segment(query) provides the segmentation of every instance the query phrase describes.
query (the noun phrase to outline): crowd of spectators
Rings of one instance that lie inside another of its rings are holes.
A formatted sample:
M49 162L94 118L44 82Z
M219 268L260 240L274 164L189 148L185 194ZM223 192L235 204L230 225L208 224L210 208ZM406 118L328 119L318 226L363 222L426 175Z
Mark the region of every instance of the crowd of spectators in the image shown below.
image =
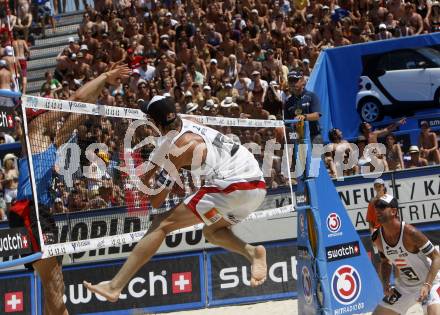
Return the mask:
M282 119L284 105L294 91L290 73L294 73L297 80L299 73L304 85L321 49L437 31L440 24L440 4L428 0L404 1L396 0L318 0L300 1L274 0L216 1L96 0L93 7L86 4L83 19L78 29L79 41L71 37L56 58L56 69L45 74L46 81L41 86L40 95L49 98L67 99L80 87L117 63L126 63L134 70L128 81L104 89L99 99L99 104L132 108L139 108L140 102L147 101L156 95L167 95L175 99L179 112L186 114L264 119ZM59 212L121 204L127 183L120 179L116 192L108 195L109 177L113 178L112 167L118 163L122 138L116 131L118 122L108 119L97 120L79 126L76 131L76 141L86 143L92 141L106 143L110 149L109 153L97 152L108 167L108 172L93 182L82 175L76 179L75 188L68 193L61 179L54 184L56 196L54 211ZM49 25L55 30L55 15L65 10L66 2L38 0L19 0L12 5L10 21L17 37L28 43ZM382 130L379 137L386 136L387 153L381 157L385 169L394 170L440 162L440 156L434 135L422 125L420 145L409 150L411 158L406 160L391 130ZM239 128L224 127L221 131L232 136L250 149L258 145L263 151L265 142L276 137L273 129ZM336 176L334 156L337 150L347 151L343 159L347 162L349 150L339 129L332 129L328 137L335 148L324 156L331 175ZM286 179L280 171L282 158L279 150L274 159L274 168L266 179L268 187L275 188L286 183ZM357 144L361 154L367 144L377 142L377 133L367 124L363 124ZM2 46L0 56L5 55L7 43L7 18L3 14L0 19ZM370 163L361 159L352 169L344 171L344 176L359 174L363 165ZM15 54L29 58L29 49L22 53L15 44ZM17 63L21 79L27 75L23 73L23 63ZM64 122L59 120L53 127L58 129ZM12 73L12 67L7 59L7 67ZM262 163L263 155L257 153L257 157Z

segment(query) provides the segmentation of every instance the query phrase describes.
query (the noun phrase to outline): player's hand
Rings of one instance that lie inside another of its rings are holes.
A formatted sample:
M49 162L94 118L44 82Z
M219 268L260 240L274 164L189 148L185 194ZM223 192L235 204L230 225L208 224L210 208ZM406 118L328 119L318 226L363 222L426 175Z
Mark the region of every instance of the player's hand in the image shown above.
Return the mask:
M391 285L388 283L389 284L385 284L384 287L383 292L384 290L384 295L388 297L392 295L393 293Z
M298 115L294 118L301 121L303 121L305 120L305 115Z
M120 65L116 63L111 66L110 70L106 72L107 77L106 82L107 83L112 85L116 85L118 84L117 79L119 78L123 80L124 79L128 78L131 72L131 70L128 66L124 65Z
M425 284L423 284L420 290L419 298L417 300L418 302L422 302L426 300L428 297L430 290L431 287L429 285Z

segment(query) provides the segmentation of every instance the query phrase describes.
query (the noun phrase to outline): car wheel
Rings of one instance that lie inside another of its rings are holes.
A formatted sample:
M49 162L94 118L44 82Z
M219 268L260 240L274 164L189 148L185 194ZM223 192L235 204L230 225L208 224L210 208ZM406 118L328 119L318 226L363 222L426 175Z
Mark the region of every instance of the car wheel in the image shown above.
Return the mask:
M383 113L382 105L377 99L373 98L365 98L367 99L362 99L359 104L359 113L361 117L362 120L366 122L374 122L382 119Z

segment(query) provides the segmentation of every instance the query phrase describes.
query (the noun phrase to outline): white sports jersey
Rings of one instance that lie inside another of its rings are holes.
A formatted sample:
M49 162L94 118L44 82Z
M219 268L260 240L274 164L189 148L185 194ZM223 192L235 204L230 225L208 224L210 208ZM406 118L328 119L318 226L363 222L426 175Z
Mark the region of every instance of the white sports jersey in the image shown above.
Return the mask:
M380 235L385 256L399 269L399 280L404 286L411 287L421 286L425 281L431 265L431 261L424 254L419 251L417 254L407 251L403 243L403 235L405 222L401 221L401 229L399 239L396 245L392 246L385 241L382 232L382 228L380 228ZM434 282L434 283L438 282L438 275Z
M202 137L206 145L207 153L205 160L201 168L196 169L192 166L190 170L194 176L204 175L207 184L214 184L221 187L231 182L263 180L263 174L255 157L243 146L234 142L232 139L213 129L186 119L182 119L182 126L180 131L173 139L170 143L174 143L184 134L190 132ZM201 163L196 159L201 159L202 155L195 152L193 160L196 165Z

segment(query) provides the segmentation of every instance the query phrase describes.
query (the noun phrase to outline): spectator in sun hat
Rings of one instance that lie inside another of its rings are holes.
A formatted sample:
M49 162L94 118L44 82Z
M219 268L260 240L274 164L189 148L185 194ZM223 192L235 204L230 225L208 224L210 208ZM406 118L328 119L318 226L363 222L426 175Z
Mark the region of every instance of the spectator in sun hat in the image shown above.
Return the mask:
M251 93L250 99L256 101L264 102L263 101L267 93L268 85L267 81L261 79L261 74L260 72L256 70L252 72L252 80L250 86L249 84L249 89Z
M230 115L230 111L231 107L235 104L236 106L236 103L234 103L232 97L226 97L220 104L220 115L225 117L229 117Z
M381 40L390 39L392 38L392 34L387 30L386 24L382 23L378 25L378 32L376 35L376 40Z
M186 106L185 113L188 114L195 114L196 111L199 107L200 106L196 103L191 102L191 103L186 104Z
M212 90L210 86L209 85L205 85L204 87L203 85L203 94L205 102L209 99L211 99L217 104L219 103L219 99L215 96L212 95Z
M413 168L417 167L428 166L428 161L424 158L420 157L420 151L417 145L411 145L409 149L410 160L408 163L408 168Z

